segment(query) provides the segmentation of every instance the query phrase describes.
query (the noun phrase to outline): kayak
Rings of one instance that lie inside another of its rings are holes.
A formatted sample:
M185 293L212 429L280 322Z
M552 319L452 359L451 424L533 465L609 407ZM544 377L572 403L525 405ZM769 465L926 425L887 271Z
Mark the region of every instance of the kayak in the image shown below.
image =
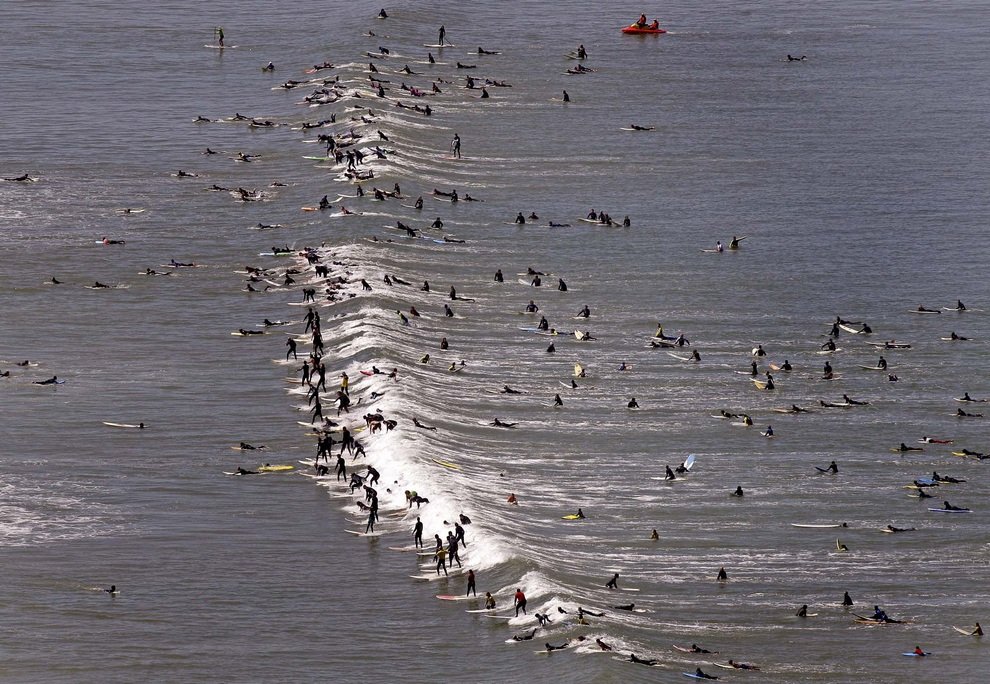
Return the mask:
M666 33L666 29L659 28L639 27L634 24L621 29L622 32L628 34L661 34Z

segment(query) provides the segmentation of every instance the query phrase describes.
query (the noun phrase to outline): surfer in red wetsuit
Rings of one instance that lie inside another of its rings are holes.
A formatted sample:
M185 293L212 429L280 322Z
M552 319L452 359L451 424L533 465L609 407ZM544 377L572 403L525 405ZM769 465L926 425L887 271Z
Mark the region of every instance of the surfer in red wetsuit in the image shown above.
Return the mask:
M526 614L526 605L527 601L525 595L520 588L517 588L514 597L515 616L518 616L519 611L522 610L523 613Z

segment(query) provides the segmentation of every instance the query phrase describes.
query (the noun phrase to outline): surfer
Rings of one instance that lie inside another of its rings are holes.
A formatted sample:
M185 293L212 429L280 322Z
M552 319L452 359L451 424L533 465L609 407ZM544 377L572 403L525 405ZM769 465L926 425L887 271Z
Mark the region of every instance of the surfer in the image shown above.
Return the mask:
M717 581L727 581L728 577L724 567L721 567L717 575Z
M471 595L473 593L476 597L476 593L475 582L476 582L475 575L473 569L469 569L467 575L467 587L465 596Z
M664 480L675 480L676 478L674 473L669 466L670 465L665 465L665 475Z
M58 380L57 375L49 379L41 381L34 381L33 385L34 384L43 385L52 385L59 384Z
M696 669L694 674L695 678L699 678L709 680L717 680L720 678L717 676L711 675L703 672L700 667Z
M630 653L629 660L634 663L639 664L650 666L654 666L659 664L659 661L655 659L646 659L638 658L634 653Z
M566 103L570 102L570 98L569 95L566 90L563 90L562 101Z
M514 493L510 493L506 501L510 504L513 505L518 505L518 501L517 498Z
M461 149L461 140L458 134L456 132L453 138L451 144L452 157L457 158L462 158Z
M843 607L850 607L853 605L853 601L847 591L845 591L842 603Z
M117 593L116 585L111 585L109 588L102 590L107 593L111 596L116 596L118 592Z
M512 428L516 427L517 423L510 423L504 422L497 418L495 418L489 425L496 427L508 428Z
M512 636L511 639L518 642L531 640L534 638L535 634L538 629L538 627L529 632L525 634Z
M889 524L884 528L886 532L894 533L908 531L916 531L917 528L911 527L913 528L899 528Z
M634 409L636 409L641 408L640 407L635 398L636 397L632 397L627 404L627 408Z
M524 614L526 614L526 605L527 601L525 595L520 588L517 588L514 595L514 600L515 616L517 617L521 609Z
M969 509L962 507L955 506L950 504L947 500L943 502L943 510L952 511L967 511L971 509Z
M441 25L438 32L438 45L442 47L445 43L446 31L444 25Z
M611 651L614 649L600 638L596 638L595 642L598 647L603 651Z
M216 27L216 33L218 40L218 46L223 49L224 45L224 33L222 27Z
M422 423L418 421L416 417L413 418L413 423L415 427L429 431L435 431L439 430L434 426L429 426Z
M877 363L877 368L881 369L882 370L886 370L888 365L886 360L881 354L880 356Z
M803 604L796 613L796 617L807 618L807 608L808 608L807 604ZM731 660L730 663L731 665Z
M504 385L500 392L500 393L505 394L523 394L523 392L510 388L508 385Z
M690 648L690 652L700 654L709 654L716 653L698 646L698 645L693 643Z
M238 475L243 475L260 474L256 471L247 470L241 467L237 467L235 474Z
M514 221L515 224L519 225L523 225L526 223L526 219L522 212L519 212L516 217Z
M446 564L447 551L443 548L442 543L438 541L438 547L434 555L434 558L436 562L436 573L438 577L442 568L444 575L448 575ZM439 540L438 535L437 538Z
M616 572L612 577L606 584L605 587L611 589L617 589L618 585L619 573Z
M562 399L559 394L555 394L553 406L556 407L562 407L563 403Z
M585 519L585 515L580 507L579 507L575 516L579 519Z
M735 662L733 659L729 659L728 664L734 668L738 669L747 670L759 671L760 668L751 664Z
M495 599L490 592L485 592L485 609L490 610L494 610L496 607L496 603Z
M651 540L655 541L659 540L659 535L657 529L653 529L650 538Z
M820 349L826 351L835 351L836 347L834 340L831 338L821 345Z

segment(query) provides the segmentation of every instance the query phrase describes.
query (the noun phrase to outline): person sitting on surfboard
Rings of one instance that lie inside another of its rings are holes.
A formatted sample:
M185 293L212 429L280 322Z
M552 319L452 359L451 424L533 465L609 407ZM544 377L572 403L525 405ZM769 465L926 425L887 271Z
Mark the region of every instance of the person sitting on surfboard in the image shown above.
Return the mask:
M741 486L737 486L736 490L732 493L733 496L742 497L745 495Z

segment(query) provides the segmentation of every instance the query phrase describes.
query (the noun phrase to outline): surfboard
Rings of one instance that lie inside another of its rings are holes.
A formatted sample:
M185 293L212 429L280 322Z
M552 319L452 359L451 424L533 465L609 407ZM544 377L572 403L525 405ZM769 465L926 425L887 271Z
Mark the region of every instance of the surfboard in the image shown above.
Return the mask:
M830 528L837 528L848 527L848 525L840 524L811 524L791 523L791 526L799 528L823 529Z
M446 461L435 458L431 458L431 461L440 465L447 468L454 470L461 470L461 467L459 465Z
M918 654L913 652L905 652L900 655L911 657L927 657L935 654L928 652L922 654Z
M424 47L440 49L451 47L452 48L457 46L449 43L445 43L443 44L423 44Z
M627 127L620 127L619 131L620 130L625 131L646 132L655 131L655 127L650 127L635 128Z
M277 465L268 465L260 466L258 469L259 472L284 472L294 470L296 466L289 464L279 464Z
M932 512L953 513L971 513L974 512L970 509L962 509L958 510L939 508L929 508L928 510Z
M564 520L578 520L585 519L575 514L569 514L571 515L562 516L561 519Z
M694 654L698 654L697 652L690 648L680 646L676 645L672 645L673 649L680 652ZM718 654L718 652L709 652L702 654L698 655L707 655Z
M139 429L148 427L147 425L131 424L125 424L113 422L103 421L103 424L111 427L126 428L135 428Z
M709 677L705 677L692 673L683 672L682 675L689 678L705 680L712 679Z
M694 360L691 356L679 354L672 352L667 352L668 355L679 360L687 362Z
M225 45L223 46L211 44L207 44L203 47L207 48L223 50L226 49L234 49L240 46L234 45Z
M851 334L868 334L864 332L864 331L845 324L839 324L839 328Z
M444 594L440 594L435 597L440 600L449 601L476 600L485 597L472 596L450 595Z
M389 534L395 533L395 531L386 531L364 532L353 530L349 530L345 529L344 531L353 535L361 537L377 537Z
M767 389L768 386L767 382L754 379L750 381L752 381L756 388L763 390Z
M696 461L696 456L690 453L682 464L686 471L690 471Z
M952 629L964 635L969 636L976 636L978 637L982 635L972 633L975 629L966 629L955 626L952 626Z
M842 351L843 348L841 348L837 347L836 349L832 350L822 350L816 351L817 354L822 355L827 355L834 354L838 352Z
M753 425L745 422L731 422L730 425L740 427L753 427Z
M877 366L873 366L859 365L858 367L865 370L876 371L883 371L892 370L892 367L882 368Z
M432 574L428 575L410 575L409 578L425 581L434 581L456 577L466 574L464 571L456 571L446 575L436 575Z
M910 310L909 313L917 314L921 315L928 314L939 314L942 312L938 311L930 311L926 310L924 311L914 310Z

